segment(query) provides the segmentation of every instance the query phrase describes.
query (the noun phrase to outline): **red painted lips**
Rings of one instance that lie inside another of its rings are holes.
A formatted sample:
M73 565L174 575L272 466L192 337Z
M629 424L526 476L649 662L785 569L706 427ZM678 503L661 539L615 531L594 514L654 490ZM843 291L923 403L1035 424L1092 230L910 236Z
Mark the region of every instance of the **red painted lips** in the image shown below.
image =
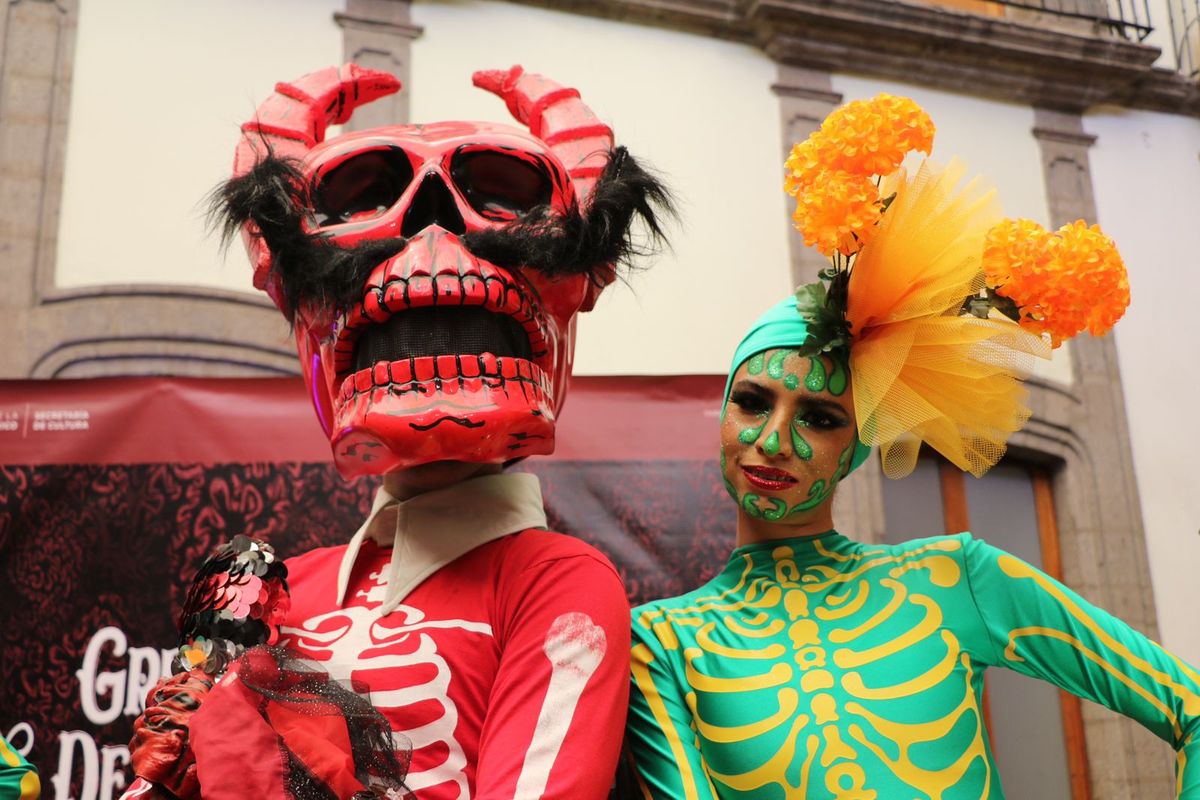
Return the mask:
M797 479L789 473L783 470L763 466L749 465L742 465L741 469L749 483L760 490L773 491L779 491L789 488L797 483Z

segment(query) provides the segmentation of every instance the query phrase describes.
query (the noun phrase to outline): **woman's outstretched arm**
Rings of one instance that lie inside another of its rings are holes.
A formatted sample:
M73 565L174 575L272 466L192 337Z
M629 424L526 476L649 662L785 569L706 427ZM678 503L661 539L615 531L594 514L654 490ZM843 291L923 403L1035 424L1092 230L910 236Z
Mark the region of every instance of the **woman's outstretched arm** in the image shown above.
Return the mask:
M968 540L965 556L972 592L994 649L993 664L1048 681L1076 695L1099 703L1141 723L1177 750L1177 796L1185 800L1200 800L1200 673L1116 617L1086 601L1073 591L1016 557L976 540Z

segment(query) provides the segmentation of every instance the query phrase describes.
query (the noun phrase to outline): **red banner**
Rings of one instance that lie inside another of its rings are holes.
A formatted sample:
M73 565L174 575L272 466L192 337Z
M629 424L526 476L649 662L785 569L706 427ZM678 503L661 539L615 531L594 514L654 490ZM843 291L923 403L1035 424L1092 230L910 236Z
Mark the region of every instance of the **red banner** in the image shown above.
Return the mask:
M141 378L0 383L0 595L5 613L0 631L0 731L40 768L45 798L104 800L119 796L127 781L127 742L146 691L165 671L177 638L173 620L198 565L213 547L239 533L269 539L284 557L348 539L368 510L376 480L344 481L336 474L299 380L267 379L226 380ZM560 424L555 457L530 459L517 467L540 475L550 526L595 544L619 567L632 602L679 594L707 579L723 564L732 543L735 515L716 468L718 411L723 377L576 378Z
M92 380L23 381L0 382L0 464L88 464L302 462L328 462L330 445L319 430L300 379L113 378ZM724 376L674 376L670 377L575 377L557 429L557 449L551 460L630 460L707 459L716 453L716 428Z

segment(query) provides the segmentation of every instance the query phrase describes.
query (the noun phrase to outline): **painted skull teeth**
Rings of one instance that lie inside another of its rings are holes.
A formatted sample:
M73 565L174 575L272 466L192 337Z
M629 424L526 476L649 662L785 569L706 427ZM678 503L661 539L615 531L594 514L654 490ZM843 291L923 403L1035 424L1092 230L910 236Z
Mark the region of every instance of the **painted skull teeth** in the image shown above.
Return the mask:
M508 392L515 386L530 399L542 402L547 401L550 389L546 373L535 364L522 358L500 357L487 353L479 356L430 356L378 363L374 367L360 370L342 381L340 396L344 403L363 396L373 400L378 392L400 395L408 393L454 395L460 391L477 392L487 389Z
M473 260L461 265L462 272L444 272L434 276L416 271L404 276L391 276L381 283L369 286L360 305L342 317L334 350L336 371L341 379L365 370L354 371L357 346L365 333L392 320L395 315L418 310L445 308L474 308L511 318L528 339L528 355L543 368L550 354L548 333L545 328L543 312L522 287L502 270L486 262ZM435 354L450 357L481 355L477 353L449 353ZM418 358L433 354L419 354Z

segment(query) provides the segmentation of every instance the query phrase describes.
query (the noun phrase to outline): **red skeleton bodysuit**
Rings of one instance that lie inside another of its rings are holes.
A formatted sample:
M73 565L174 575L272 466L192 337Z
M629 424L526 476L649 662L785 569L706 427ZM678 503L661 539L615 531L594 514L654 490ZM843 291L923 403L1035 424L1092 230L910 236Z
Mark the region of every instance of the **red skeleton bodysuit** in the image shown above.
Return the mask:
M622 734L611 722L625 708L629 613L621 581L605 557L576 539L547 531L536 477L526 474L503 474L478 478L395 505L382 490L372 514L349 545L315 550L288 562L294 604L283 630L285 645L322 665L336 678L353 678L371 686L371 701L412 744L413 758L406 784L423 800L466 798L599 798L607 794Z
M657 236L654 207L671 208L665 191L614 139L573 90L517 68L475 74L475 84L498 95L528 131L492 123L446 122L378 128L324 140L326 126L347 121L356 106L400 89L393 76L346 64L279 85L243 130L232 177L216 195L226 234L241 231L254 269L254 280L293 322L305 383L341 474L348 476L402 472L440 461L495 465L553 451L555 422L570 376L576 313L589 310L634 247L628 232L636 216ZM347 545L318 549L288 561L292 605L279 642L288 652L369 689L370 701L391 725L397 749L413 751L406 783L419 800L502 798L584 800L606 797L615 770L627 700L629 613L622 582L605 556L579 540L548 531L536 477L487 469L470 478L399 502L381 488L369 517ZM204 723L206 682L201 674L159 697L185 697L135 736L133 761L138 774L186 796L237 797L239 777L255 767L234 750L218 759L188 758L188 719ZM140 779L127 796L150 797L155 787ZM231 697L227 678L211 689L208 700Z

